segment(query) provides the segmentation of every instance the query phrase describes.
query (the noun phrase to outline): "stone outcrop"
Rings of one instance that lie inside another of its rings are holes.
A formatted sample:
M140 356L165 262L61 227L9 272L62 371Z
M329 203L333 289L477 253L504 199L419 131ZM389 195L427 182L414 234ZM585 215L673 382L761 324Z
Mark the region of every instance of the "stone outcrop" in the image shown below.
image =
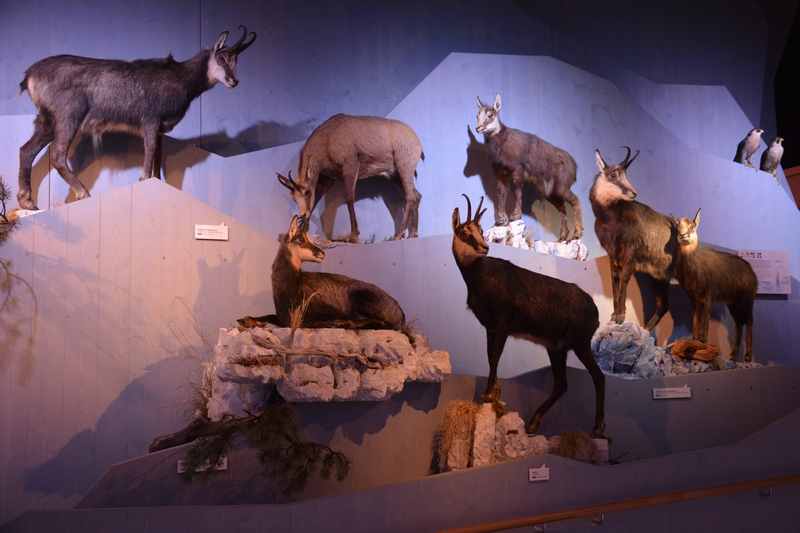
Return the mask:
M442 441L447 443L447 449L440 449L441 460L440 469L447 471L495 464L532 455L555 454L583 461L595 463L608 463L608 441L601 439L593 439L586 434L574 432L548 438L542 435L527 435L524 422L517 412L510 411L499 416L491 403L485 403L475 408L473 420L467 419L458 414L442 423L443 430L451 433L442 437Z
M493 226L484 232L484 237L487 242L505 245L526 250L533 250L542 254L583 261L588 260L588 249L584 243L578 239L566 242L561 242L534 240L531 235L530 231L526 229L523 219L518 219L505 226Z
M289 402L382 401L401 391L407 381L440 382L451 372L449 353L431 349L423 336L415 334L412 343L405 334L389 330L297 329L293 336L289 328L266 326L241 330L234 328L220 330L213 357L205 366L204 381L209 391L207 399L208 417L212 420L219 420L225 415L239 416L246 412L262 411L267 388L276 387L279 394Z

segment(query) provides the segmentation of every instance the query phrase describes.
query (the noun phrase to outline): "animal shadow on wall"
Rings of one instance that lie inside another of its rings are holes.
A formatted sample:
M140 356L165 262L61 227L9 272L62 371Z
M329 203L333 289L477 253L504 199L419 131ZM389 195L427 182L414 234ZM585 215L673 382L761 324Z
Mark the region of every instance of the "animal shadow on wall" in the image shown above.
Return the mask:
M274 121L260 121L241 131L233 138L224 135L216 134L204 137L197 145L208 151L224 157L229 157L301 141L307 138L318 122L316 118L310 118L290 125Z
M359 180L356 189L356 203L365 199L381 199L386 207L393 221L393 234L399 233L402 228L405 200L404 192L399 181L377 176ZM334 240L334 225L339 209L346 205L346 197L343 180L336 180L324 196L324 208L320 216L320 223L324 234L329 240Z
M466 151L467 155L463 173L466 179L475 176L479 176L485 194L491 201L493 206L497 206L497 179L491 164L487 146L479 140L468 124L467 128L468 140ZM547 201L538 194L534 187L526 183L523 187L522 212L536 220L541 225L543 229L557 237L560 231L561 223L561 214ZM509 212L513 211L514 195L508 194L506 200L506 206ZM542 235L534 235L534 238L541 239Z

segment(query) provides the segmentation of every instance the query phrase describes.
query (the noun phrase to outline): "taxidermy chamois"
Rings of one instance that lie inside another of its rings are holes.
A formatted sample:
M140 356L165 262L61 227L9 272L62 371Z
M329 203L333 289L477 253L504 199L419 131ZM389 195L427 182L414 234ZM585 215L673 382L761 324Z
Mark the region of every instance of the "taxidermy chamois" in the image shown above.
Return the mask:
M395 299L375 285L338 274L313 272L302 272L301 267L303 262L322 263L326 252L309 240L307 233L307 219L293 215L289 230L278 251L272 267L272 283L274 303L279 324L286 327L290 325L290 313L301 306L305 300L308 305L302 323L302 327L315 328L377 329L394 329L408 334L403 310Z
M678 246L676 277L689 296L693 307L693 338L707 343L711 307L713 302L726 303L736 325L736 338L730 359L735 359L738 354L744 325L748 326L744 361L752 361L753 311L754 301L757 291L757 279L753 270L748 262L735 255L700 246L697 231L700 221L700 208L693 219L681 218L677 220Z
M459 211L456 207L451 215L454 234L452 246L454 257L467 287L468 294L467 305L486 329L487 339L487 352L490 369L484 400L498 400L501 390L497 382L497 369L507 338L511 336L530 340L545 347L550 358L554 379L554 386L551 394L537 410L527 426L529 432L536 433L544 415L567 389L566 368L568 350L573 350L588 371L594 383L596 398L596 414L593 434L601 437L604 430L604 376L596 362L590 347L591 338L598 327L598 310L591 297L576 285L521 268L506 260L486 256L489 248L484 239L480 221L485 209L481 210L483 197L473 218L470 200L467 196L467 220L461 224Z
M230 88L238 84L236 70L238 55L252 44L257 36L241 25L242 37L230 47L225 46L229 31L222 32L212 48L203 50L187 61L177 62L170 55L165 58L130 61L99 59L67 55L51 56L36 62L27 69L20 85L21 91L27 91L37 110L33 135L20 149L20 162L18 204L25 209L37 209L31 190L31 169L35 156L51 142L51 162L79 200L90 195L68 166L69 148L79 131L98 135L104 131L115 130L128 131L142 136L144 143L144 158L142 179L161 176L162 134L171 131L184 116L193 100L219 82Z
M290 190L302 216L309 217L319 200L335 181L339 179L344 181L345 196L351 224L350 242L358 242L359 231L354 207L356 182L360 179L375 176L383 176L398 180L403 189L405 197L405 206L402 222L393 239L401 239L406 231L409 238L418 237L418 213L421 195L415 188L416 167L420 159L424 159L421 143L415 132L406 124L396 120L378 117L337 114L325 121L313 131L301 151L298 177L296 181L290 176L277 175L279 182Z
M635 200L637 193L627 178L627 170L638 155L638 150L632 158L630 148L626 146L627 156L618 164L607 165L598 149L594 151L599 172L590 191L590 199L595 218L595 231L599 241L608 254L611 268L614 310L612 320L621 324L625 318L626 289L633 272L644 272L654 279L654 286L656 307L653 315L646 324L646 328L652 331L668 309L669 283L674 274L676 248L677 244L675 227L672 219Z
M510 186L514 195L514 205L510 221L522 218L522 187L525 182L533 184L541 196L551 202L562 215L559 241L567 241L581 238L583 231L581 210L578 198L569 188L576 182L576 162L568 152L549 143L533 134L505 126L500 120L501 99L498 93L492 106L486 105L477 97L478 110L476 132L483 133L497 181L495 224L503 227L510 222L506 210L506 196ZM571 204L574 213L575 221L574 233L568 231L565 203Z

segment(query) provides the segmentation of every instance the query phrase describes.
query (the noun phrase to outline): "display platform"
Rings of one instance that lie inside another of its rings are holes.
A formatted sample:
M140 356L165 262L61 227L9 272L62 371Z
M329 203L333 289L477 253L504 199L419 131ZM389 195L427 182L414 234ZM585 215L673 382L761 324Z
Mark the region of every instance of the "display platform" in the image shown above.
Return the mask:
M795 410L736 443L613 465L591 465L551 455L531 457L503 464L443 474L342 495L288 504L207 506L162 506L29 512L1 529L2 533L46 531L164 531L173 530L250 532L255 530L384 532L426 531L561 510L641 496L800 472L800 435L795 429L800 422L800 410ZM630 531L707 531L710 523L715 531L736 530L747 524L763 527L773 520L780 524L797 511L792 501L800 492L795 486L764 495L748 493L609 516L609 524L623 524ZM551 478L548 482L529 483L528 468L548 464ZM720 510L712 519L696 520L698 504ZM558 531L582 531L588 526L584 521L558 525Z
M613 462L626 463L736 443L800 408L800 369L766 368L700 374L632 382L611 377L607 378L607 435L611 437L610 456ZM435 461L431 444L449 403L454 400L478 400L485 384L482 378L450 376L441 384L411 384L402 393L382 403L345 405L320 403L294 405L304 437L323 443L345 454L352 462L350 475L342 482L313 479L298 498L304 500L427 478ZM166 505L208 505L282 502L286 500L264 476L255 450L239 448L228 456L228 469L188 483L176 474L177 461L184 457L188 445L135 458L111 467L78 505L82 508ZM569 391L545 418L541 431L547 435L591 429L593 410L593 388L587 372L569 368ZM550 369L543 369L503 382L503 397L510 409L519 410L524 419L530 416L551 389ZM689 386L692 399L653 400L653 388Z

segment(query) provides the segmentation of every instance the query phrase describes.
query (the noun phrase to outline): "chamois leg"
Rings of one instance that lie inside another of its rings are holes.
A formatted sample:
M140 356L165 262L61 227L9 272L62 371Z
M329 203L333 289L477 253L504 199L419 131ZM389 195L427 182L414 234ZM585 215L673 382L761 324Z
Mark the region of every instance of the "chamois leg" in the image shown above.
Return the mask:
M495 226L504 226L508 225L509 221L506 208L508 185L504 176L497 175L496 184L496 192L495 215Z
M744 361L751 362L753 358L752 355L753 331L753 325L752 310L751 314L746 323L747 329L745 349Z
M399 169L399 177L404 193L405 201L403 217L399 232L394 235L393 239L402 239L406 231L409 238L418 237L418 227L409 227L409 222L418 218L415 214L419 207L421 196L414 186L414 173L413 168L409 173L408 169Z
M647 323L646 327L649 331L653 331L662 318L668 310L669 306L669 293L670 287L669 282L655 281L654 285L655 309L653 314Z
M499 384L497 382L497 372L498 364L507 340L507 333L486 329L487 341L487 353L490 371L485 392L482 397L482 402L492 402L499 401L501 392Z
M346 200L351 226L351 231L349 236L346 240L351 243L355 243L359 242L359 232L354 205L355 203L355 192L360 164L356 161L352 163L346 163L343 168L343 173L344 179Z
M554 205L561 215L560 233L558 238L559 242L564 242L568 241L570 236L568 227L566 207L563 199L559 198L551 198L550 202Z
M163 156L163 134L158 133L156 137L156 141L153 160L153 166L151 176L157 179L162 180Z
M593 437L600 438L606 438L604 434L605 430L604 412L605 384L605 377L599 367L591 350L590 341L587 341L574 350L576 355L586 368L592 378L595 390L596 414L594 427L592 433Z
M69 168L68 163L68 157L70 145L75 137L83 117L78 115L63 117L56 126L54 140L51 145L51 162L64 180L69 185L77 200L89 197L89 193L78 179Z
M583 233L582 213L578 197L570 190L567 190L564 195L566 202L570 204L572 208L574 220L574 231L571 239L579 239L582 237Z
M708 332L708 315L710 315L710 303L702 299L693 302L693 311L692 330L694 339L703 342L707 342Z
M617 290L614 296L614 315L612 319L619 324L623 323L625 319L625 305L627 293L627 286L632 275L633 271L628 258L624 258L618 266L618 273Z
M742 331L744 324L739 320L735 318L735 326L736 330L735 335L735 341L734 346L731 351L730 359L734 361L737 359L740 348L741 341L742 335Z
M17 195L19 208L37 210L38 208L32 198L31 174L33 162L37 154L48 144L54 139L53 129L49 119L43 112L40 112L34 121L34 131L30 139L20 148L19 155L20 164L19 173L19 190Z
M142 171L141 182L154 176L156 161L156 153L158 150L159 139L158 126L149 124L143 126L144 158Z
M567 390L566 371L567 351L549 349L548 354L551 361L551 365L554 381L553 389L550 396L541 404L527 425L526 430L529 434L535 434L539 428L543 417L546 413Z
M522 218L523 181L522 177L516 176L512 177L511 186L514 197L514 205L510 217L510 221L515 221Z

